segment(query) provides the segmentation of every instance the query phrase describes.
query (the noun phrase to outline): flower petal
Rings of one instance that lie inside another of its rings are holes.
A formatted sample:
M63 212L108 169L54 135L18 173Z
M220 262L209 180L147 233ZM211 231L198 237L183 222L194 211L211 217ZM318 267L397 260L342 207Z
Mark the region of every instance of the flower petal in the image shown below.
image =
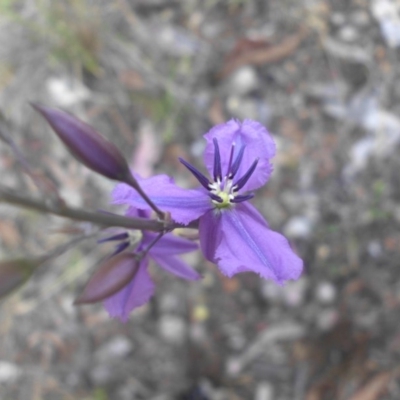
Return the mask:
M150 219L151 215L151 211L149 210L144 210L138 209L132 206L131 206L127 209L126 214L126 216L137 218L141 218Z
M204 256L207 260L211 262L215 262L215 254L216 250L220 243L222 236L220 221L221 213L218 213L214 210L210 210L201 217L199 221L199 226L200 246Z
M106 309L112 318L118 318L123 322L127 322L129 315L133 310L149 301L153 294L155 286L147 270L148 260L145 259L141 261L138 271L130 283L117 293L105 300L104 305Z
M303 262L292 250L286 238L282 235L269 229L258 213L251 204L241 203L231 210L222 213L219 222L220 226L219 229L224 233L215 255L218 265L222 272L228 276L232 276L238 272L252 271L257 273L265 279L273 279L277 284L282 284L286 281L292 279L296 279L300 276L303 266Z
M162 257L152 255L152 257L157 264L162 268L167 271L183 279L188 280L196 280L201 279L201 275L190 267L184 262L177 257L170 256L166 256Z
M221 156L222 174L226 175L228 167L232 145L235 142L235 151L233 157L234 161L242 146L246 145L240 166L236 175L237 179L244 175L256 159L259 159L256 169L242 189L244 191L248 191L256 189L266 183L272 171L272 166L269 161L274 156L276 151L275 144L271 136L264 126L255 121L249 120L245 120L242 122L235 120L231 120L226 123L218 125L212 128L204 137L207 141L204 157L204 162L211 176L213 172L214 157L215 147L213 141L214 137L218 140Z
M161 257L180 254L190 252L198 249L198 245L194 242L190 240L182 238L170 233L163 235L163 237L150 249L149 253L152 257L157 256ZM153 233L148 232L144 232L142 243L145 245L151 242L158 235Z
M154 203L164 211L169 211L173 220L179 223L186 225L190 222L197 219L209 209L212 207L210 199L206 192L200 189L189 190L178 187L174 182L174 180L166 175L158 175L147 179L138 179L141 186ZM112 194L113 200L113 204L127 204L143 210L148 210L149 206L135 190L125 184L118 184L115 188Z

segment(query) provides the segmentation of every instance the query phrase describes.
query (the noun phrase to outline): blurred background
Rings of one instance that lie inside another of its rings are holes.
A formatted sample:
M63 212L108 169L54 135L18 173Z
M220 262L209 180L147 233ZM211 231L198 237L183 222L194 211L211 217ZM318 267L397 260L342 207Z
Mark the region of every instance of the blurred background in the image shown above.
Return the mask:
M64 109L93 125L121 149L139 174L169 173L185 188L196 184L176 159L180 156L202 168L203 134L214 125L233 118L258 120L271 130L278 147L272 178L253 200L273 229L285 233L306 264L302 278L281 288L250 273L227 279L195 252L186 259L204 275L202 282L186 283L153 267L156 295L149 304L135 311L126 325L110 319L101 305L74 307L72 303L100 258L111 251L111 247L96 245L96 238L90 238L44 267L23 288L0 303L0 399L13 400L134 400L331 400L395 400L400 398L400 324L399 320L400 292L400 161L398 145L400 138L400 1L396 0L91 0L0 0L0 128L8 132L37 174L52 183L69 206L124 212L108 203L114 183L89 171L74 160L28 103L33 101ZM41 254L81 233L93 230L91 226L0 204L0 259ZM52 193L40 192L24 173L9 146L0 141L1 183L24 194L44 198Z

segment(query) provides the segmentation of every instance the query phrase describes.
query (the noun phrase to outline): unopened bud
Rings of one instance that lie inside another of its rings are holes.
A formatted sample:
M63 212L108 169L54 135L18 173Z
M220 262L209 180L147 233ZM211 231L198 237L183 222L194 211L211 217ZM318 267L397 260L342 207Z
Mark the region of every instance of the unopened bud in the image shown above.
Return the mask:
M43 116L76 159L92 170L106 177L114 180L123 181L127 180L131 175L128 165L124 157L114 144L108 141L89 125L69 114L60 110L47 107L35 104L31 105Z
M131 253L122 253L109 259L102 263L89 280L81 295L75 300L74 304L86 304L100 302L117 293L131 281L137 272L139 267L139 263L136 259L135 255Z

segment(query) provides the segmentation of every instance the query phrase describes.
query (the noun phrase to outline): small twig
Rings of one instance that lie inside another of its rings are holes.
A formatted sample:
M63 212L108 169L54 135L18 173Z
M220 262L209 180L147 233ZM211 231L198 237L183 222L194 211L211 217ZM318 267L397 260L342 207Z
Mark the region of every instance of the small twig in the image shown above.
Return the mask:
M3 125L2 123L0 126L0 139L9 146L15 157L21 166L24 172L31 178L33 182L40 191L45 193L50 196L56 201L62 203L63 201L60 196L54 184L43 175L35 171L29 163L24 155Z
M60 256L74 246L84 240L94 236L99 232L91 232L93 233L83 234L76 237L75 237L69 241L60 245L48 252L48 253L38 257L40 259L41 259L43 264L55 258Z
M157 232L163 232L182 226L172 222L161 221L139 218L127 217L87 211L81 209L68 207L67 205L51 204L46 203L37 199L29 198L20 195L13 190L0 185L0 202L5 202L15 206L21 207L34 210L45 213L49 213L74 220L91 222L104 227L121 227L133 229L147 230Z
M0 139L8 145L11 149L18 162L21 164L25 171L29 173L31 172L31 168L29 164L20 150L12 138L4 128L4 127L0 126Z

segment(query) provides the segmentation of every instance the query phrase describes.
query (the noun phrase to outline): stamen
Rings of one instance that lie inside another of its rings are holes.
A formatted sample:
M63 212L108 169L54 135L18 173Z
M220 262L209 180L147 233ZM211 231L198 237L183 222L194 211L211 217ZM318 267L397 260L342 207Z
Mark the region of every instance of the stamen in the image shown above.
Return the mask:
M254 193L248 193L250 194L243 195L239 195L235 197L230 201L233 203L238 203L246 201L254 197Z
M258 163L259 159L258 157L253 163L245 174L234 184L233 189L235 191L237 191L241 189L247 182L253 173Z
M123 232L110 237L104 238L97 241L97 243L102 243L110 241L115 241L124 240L129 238L129 234L127 232Z
M189 169L199 182L205 189L209 190L210 181L209 183L209 181L199 170L183 159L181 158L179 158L179 160L185 167Z
M232 179L235 175L237 172L239 168L243 157L244 151L246 146L244 144L240 149L238 154L234 162L233 163L229 176L229 179Z
M128 247L130 246L130 242L123 242L116 246L115 251L108 257L110 258L122 252Z
M226 175L227 176L229 177L231 169L232 162L233 160L233 156L236 145L235 141L234 143L233 141L231 148L231 150L229 160L228 167Z
M217 201L219 203L223 203L223 199L220 196L216 195L215 194L210 192L209 194L208 192L208 194L212 200Z
M214 181L220 181L222 180L221 161L220 153L217 139L215 137L213 140L215 152L214 150L214 164L213 173Z

